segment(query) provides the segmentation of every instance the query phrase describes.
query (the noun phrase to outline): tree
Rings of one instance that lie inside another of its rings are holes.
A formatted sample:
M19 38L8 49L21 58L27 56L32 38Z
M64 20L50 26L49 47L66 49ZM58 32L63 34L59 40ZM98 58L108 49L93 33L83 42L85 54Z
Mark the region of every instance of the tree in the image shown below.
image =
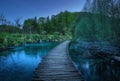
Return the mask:
M53 32L51 28L51 23L50 22L49 15L46 19L44 30L48 33L49 33L49 34Z
M38 27L39 33L43 33L41 32L46 30L44 30L46 19L45 17L40 17L38 20Z
M7 24L7 20L3 14L1 14L0 17L0 24L2 25L6 25Z
M20 21L22 17L17 18L15 19L15 23L16 27L20 28L21 26Z
M86 0L85 4L82 11L86 12L90 12L91 4L91 0Z
M34 33L38 33L39 32L38 28L38 24L37 17L34 17L32 20L32 28L33 26L32 31L33 29Z
M32 27L33 27L32 23L32 19L28 19L24 21L24 23L23 30L26 32L24 33L28 33L31 34L32 32Z
M86 0L86 2L83 9L84 12L88 12L88 16L89 14L88 18L91 16L92 16L93 19L95 23L94 28L93 28L89 26L91 29L96 29L98 30L99 28L98 34L94 34L104 39L115 40L116 40L120 39L120 34L118 30L120 30L120 26L119 22L120 24L119 20L120 21L119 17L120 15L119 16L120 12L120 5L119 7L120 3L120 0ZM87 22L83 20L85 19L84 18L82 20L82 22ZM90 5L90 6L87 5L91 4ZM92 14L90 15L90 12ZM93 24L93 22L90 23ZM80 28L81 27L77 28L80 29Z

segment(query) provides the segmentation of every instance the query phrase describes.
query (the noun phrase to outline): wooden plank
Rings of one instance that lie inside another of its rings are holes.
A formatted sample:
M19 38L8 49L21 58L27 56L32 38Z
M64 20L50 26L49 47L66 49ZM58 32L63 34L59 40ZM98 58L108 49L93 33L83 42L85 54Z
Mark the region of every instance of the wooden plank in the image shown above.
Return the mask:
M68 46L70 42L71 41L66 41L62 43L53 49L48 53L46 57L45 56L40 64L39 64L34 73L33 80L31 81L83 81L83 79L82 79L80 74L78 72L74 66L70 57L69 58L68 50Z

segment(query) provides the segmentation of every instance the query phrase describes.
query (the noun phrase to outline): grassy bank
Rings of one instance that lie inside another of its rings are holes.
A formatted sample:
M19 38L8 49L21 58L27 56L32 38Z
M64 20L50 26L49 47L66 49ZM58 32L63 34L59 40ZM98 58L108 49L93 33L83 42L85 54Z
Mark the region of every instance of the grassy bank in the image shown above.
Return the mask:
M0 49L2 49L15 46L19 46L27 43L31 43L45 41L62 41L66 40L71 39L71 36L67 35L66 36L64 35L47 35L33 34L13 34L5 33L1 33L0 36Z

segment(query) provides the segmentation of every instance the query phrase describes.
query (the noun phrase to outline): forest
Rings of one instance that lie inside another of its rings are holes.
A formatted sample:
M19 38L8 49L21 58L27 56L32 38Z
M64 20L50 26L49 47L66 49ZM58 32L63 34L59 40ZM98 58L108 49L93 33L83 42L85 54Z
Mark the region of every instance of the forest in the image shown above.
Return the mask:
M83 8L83 12L80 13L75 22L75 30L73 36L73 42L71 44L71 50L75 52L79 55L86 58L87 56L87 58L91 57L92 58L101 58L101 56L103 60L105 58L109 59L113 59L119 61L120 61L120 1L118 0L86 0L86 2Z
M83 11L86 13L81 13L78 18L76 24L77 22L74 36L75 39L82 40L80 39L85 40L102 41L119 42L120 38L120 32L119 34L120 26L120 1L118 0L94 0L92 3L92 0L87 0L85 5L83 9Z
M5 16L2 13L0 16L0 24L1 22L0 29L0 48L2 48L10 46L17 46L26 43L35 42L39 42L40 40L49 41L61 41L69 39L71 39L74 41L106 41L112 44L119 46L120 36L120 31L119 33L120 27L120 1L118 0L86 0L86 2L81 12L71 12L67 11L61 12L55 15L53 15L50 17L42 17L36 18L38 17L29 18L25 20L22 26L20 23L21 18L16 18L15 20L15 24L14 24L7 20Z
M35 80L44 81L48 81L50 78L50 81L56 81L54 80L65 81L120 81L120 24L120 0L85 0L85 3L81 11L72 12L68 10L62 11L56 14L50 16L42 17L35 16L31 18L24 19L22 24L21 21L22 17L17 17L13 22L9 21L5 15L1 13L0 16L0 67L0 80L9 81L32 81L34 77ZM81 2L80 6L84 0L78 0ZM50 5L49 3L45 2L44 4ZM61 5L63 9L63 6ZM62 0L65 1L67 0Z
M48 17L39 17L37 20L37 17L35 17L24 20L23 27L20 23L20 18L18 18L15 20L15 24L10 23L5 17L2 13L0 16L0 24L1 22L0 29L0 48L3 48L13 46L18 46L22 44L36 42L40 42L40 40L43 41L61 41L69 39L72 39L73 29L74 31L73 23L77 17L79 13L80 12L71 13L73 12L63 11L65 12L60 12L60 13L56 15L52 15L50 19L49 15Z
M86 2L83 8L83 11L80 13L75 22L75 30L73 36L73 40L70 46L70 51L72 59L76 64L83 76L86 81L120 81L120 79L118 75L120 75L120 70L119 72L120 64L120 0L86 0Z

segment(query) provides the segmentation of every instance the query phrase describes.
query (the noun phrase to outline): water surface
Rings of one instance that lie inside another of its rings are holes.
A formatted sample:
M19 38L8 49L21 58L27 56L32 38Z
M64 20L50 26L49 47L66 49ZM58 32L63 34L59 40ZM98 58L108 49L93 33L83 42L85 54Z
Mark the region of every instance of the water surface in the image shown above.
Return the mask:
M83 58L79 55L80 54L72 51L70 51L70 55L77 69L78 69L82 76L85 81L120 81L120 62L118 62L114 60L107 58L102 59L102 58L95 59L89 58Z
M0 53L0 81L31 81L33 74L33 73L35 69L41 61L42 59L48 52L49 51L54 47L60 43L49 42L45 42L47 43L31 44L27 44L23 46L19 47L16 47L13 49L1 52Z

